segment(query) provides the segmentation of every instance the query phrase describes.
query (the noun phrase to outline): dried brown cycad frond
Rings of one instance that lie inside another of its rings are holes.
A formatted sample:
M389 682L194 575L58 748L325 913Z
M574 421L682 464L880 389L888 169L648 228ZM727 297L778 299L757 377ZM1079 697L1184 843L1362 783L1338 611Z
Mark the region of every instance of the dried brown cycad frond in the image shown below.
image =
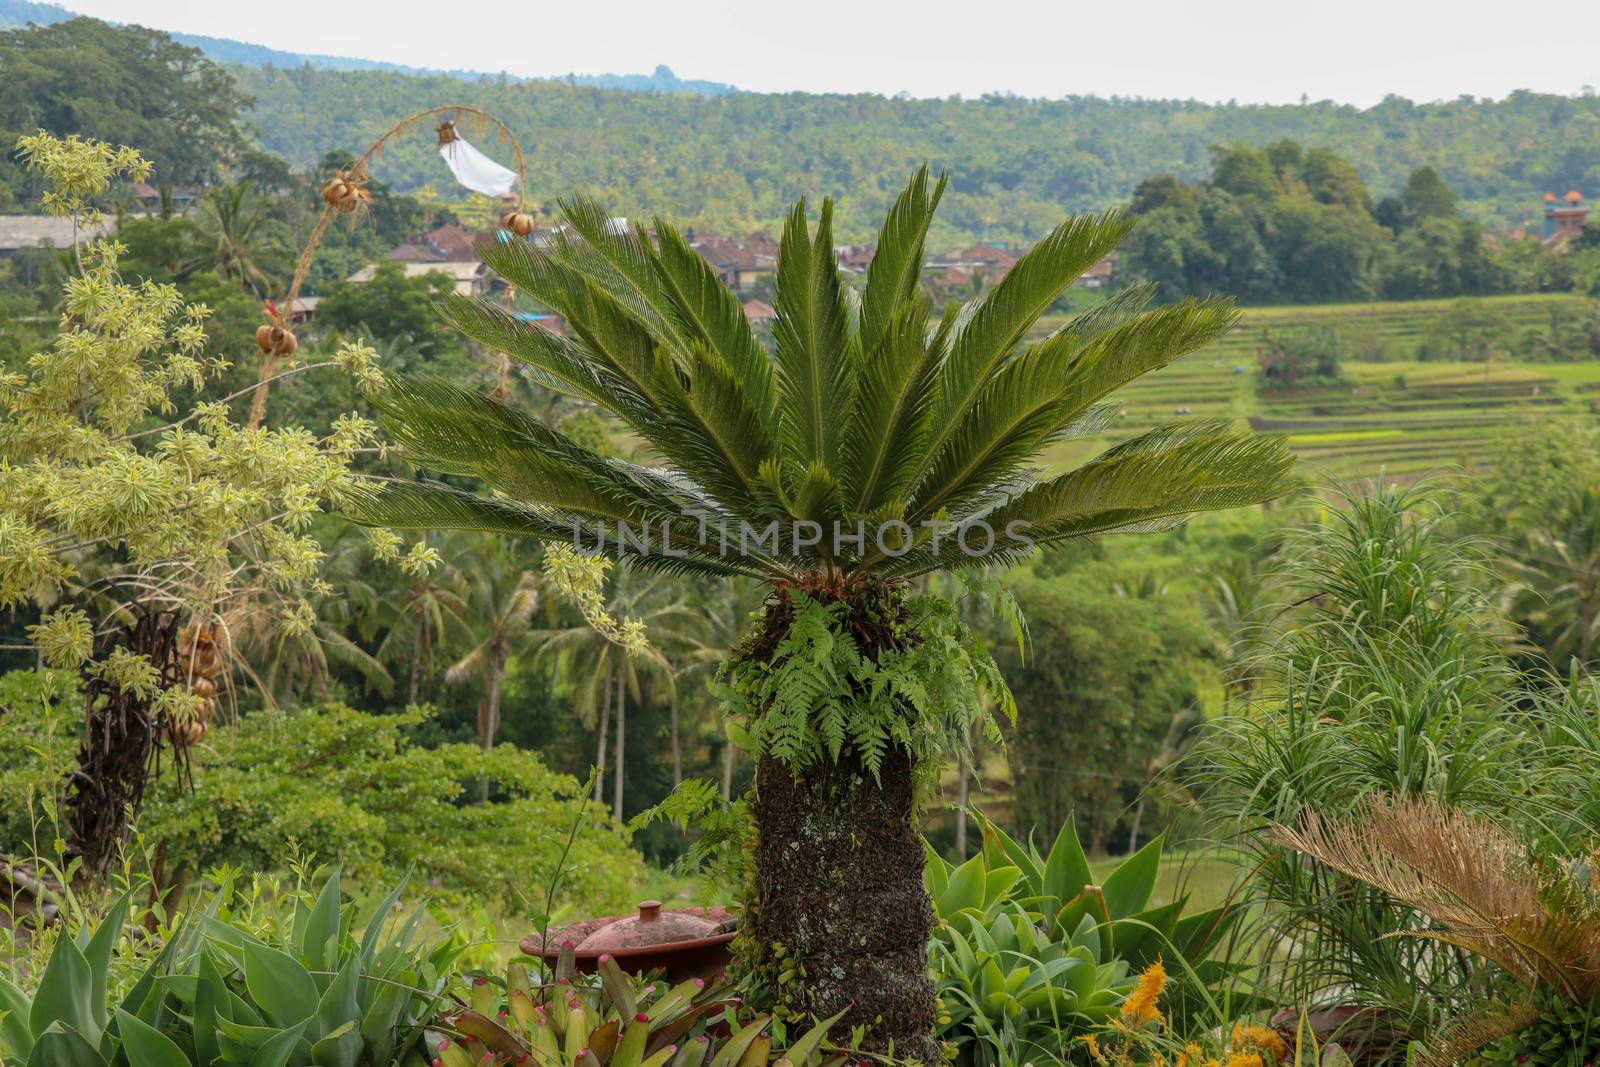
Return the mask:
M1581 890L1568 876L1541 867L1515 839L1493 824L1426 798L1376 796L1368 799L1352 819L1327 818L1308 812L1298 828L1274 827L1274 841L1311 857L1339 872L1373 886L1432 919L1442 929L1415 934L1458 945L1492 961L1529 987L1552 986L1575 998L1587 1000L1600 993L1600 927Z
M1413 1067L1451 1067L1493 1042L1527 1029L1539 1020L1541 1014L1531 1003L1493 1004L1470 1015L1454 1019L1441 1028L1415 1063Z

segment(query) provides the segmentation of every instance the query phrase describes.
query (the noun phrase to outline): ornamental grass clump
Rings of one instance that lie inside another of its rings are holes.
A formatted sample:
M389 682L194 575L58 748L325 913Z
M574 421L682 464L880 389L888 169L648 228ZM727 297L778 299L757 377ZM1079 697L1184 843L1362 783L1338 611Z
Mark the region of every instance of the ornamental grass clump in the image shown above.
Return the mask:
M728 710L755 753L755 873L741 931L753 987L795 1013L862 1028L868 1050L935 1063L936 998L925 965L932 919L913 814L939 760L1011 707L987 649L943 598L913 595L912 579L941 570L979 570L1024 558L1036 547L1102 533L1170 528L1194 512L1253 504L1287 491L1290 456L1281 440L1238 433L1227 422L1197 420L1136 435L1081 466L1046 475L1042 455L1058 442L1104 430L1121 407L1108 399L1120 386L1224 335L1237 313L1221 300L1153 306L1150 289L1131 289L1043 334L1036 327L1075 279L1113 250L1131 224L1117 213L1071 217L1044 237L990 292L964 305L935 309L921 287L925 238L945 185L919 171L890 210L860 293L844 284L835 258L830 201L811 225L804 201L791 212L780 241L771 349L760 344L738 299L678 230L663 220L629 228L588 198L563 202L564 226L546 242L496 241L480 253L510 284L559 315L570 332L557 334L489 301L452 296L445 312L460 331L511 358L537 384L595 406L641 446L643 463L603 457L493 396L433 381L393 380L378 399L388 428L419 468L458 480L397 481L357 511L361 522L410 529L475 529L568 544L666 572L755 577L770 587L768 602L722 676Z

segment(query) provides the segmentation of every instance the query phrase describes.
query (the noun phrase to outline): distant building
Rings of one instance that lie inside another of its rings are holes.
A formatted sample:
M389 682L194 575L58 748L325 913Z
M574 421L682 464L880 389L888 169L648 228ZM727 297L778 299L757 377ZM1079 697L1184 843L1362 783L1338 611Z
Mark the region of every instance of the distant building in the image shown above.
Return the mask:
M63 249L71 247L75 236L73 222L70 218L46 216L0 216L0 257L7 257L28 249L51 248ZM93 240L114 230L114 221L107 220L96 226L80 228L76 231L76 238L79 243Z
M494 243L498 235L492 231L474 232L454 224L445 224L391 250L384 258L405 263L479 263L478 247Z
M690 246L710 264L724 284L737 291L747 291L763 278L771 276L776 270L778 255L778 243L765 235L757 233L742 243L716 235L689 235Z
M143 181L130 183L128 187L133 199L141 205L147 213L158 213L162 208L162 192ZM198 193L193 190L170 190L171 214L181 216L187 214L198 198Z
M320 296L299 296L289 310L288 318L291 323L302 323L310 320L315 316L315 312L322 299Z
M1559 200L1554 193L1546 193L1544 197L1544 241L1548 244L1562 243L1570 239L1581 235L1589 209L1578 189L1571 189Z
M870 265L875 252L875 248L860 246L846 245L836 247L835 251L840 269L847 273L865 273Z
M772 306L757 298L744 302L743 307L746 316L752 326L762 326L769 325L776 317L776 311Z
M1113 279L1115 265L1114 254L1110 254L1087 269L1075 282L1076 286L1087 289L1099 289L1110 285Z
M424 276L435 273L443 273L449 276L457 293L468 296L482 295L487 289L486 268L481 261L475 259L471 262L451 261L400 261L407 277ZM376 265L367 265L348 277L348 281L353 284L365 284L372 281L377 271Z

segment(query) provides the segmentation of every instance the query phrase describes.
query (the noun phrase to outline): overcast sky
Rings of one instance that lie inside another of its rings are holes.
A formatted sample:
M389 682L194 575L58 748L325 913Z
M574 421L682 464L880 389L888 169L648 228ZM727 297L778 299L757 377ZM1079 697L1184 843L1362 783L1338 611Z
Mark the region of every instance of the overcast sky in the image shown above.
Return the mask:
M464 0L62 0L72 10L118 21L231 38L299 52L344 55L422 66L548 76L568 73L644 73L664 62L681 77L727 82L755 91L861 91L936 96L1004 91L1042 97L1084 94L1272 102L1327 99L1369 105L1392 93L1423 101L1470 95L1500 97L1517 88L1572 94L1600 81L1600 33L1586 5L1489 3L1485 0L1342 0L1333 4L1270 0L894 0L790 0Z

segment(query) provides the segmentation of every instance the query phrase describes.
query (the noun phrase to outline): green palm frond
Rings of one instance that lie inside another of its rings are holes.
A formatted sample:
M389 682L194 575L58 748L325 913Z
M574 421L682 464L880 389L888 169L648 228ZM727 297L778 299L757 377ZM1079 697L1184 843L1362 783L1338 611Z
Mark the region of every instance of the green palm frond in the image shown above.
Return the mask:
M814 239L810 233L803 199L790 213L783 235L775 280L775 364L780 385L780 437L786 460L800 471L817 461L833 466L837 456L836 435L849 408L848 397L855 384L846 371L849 366L847 316L832 245L831 201L824 200Z
M939 374L940 399L935 422L952 432L975 403L984 385L1037 324L1040 317L1083 272L1110 253L1126 234L1132 223L1115 212L1102 215L1082 215L1066 220L1018 261L997 286L977 302L952 334L949 354ZM943 444L943 438L935 435L934 449Z
M1116 388L1222 336L1237 319L1230 304L1212 300L1152 308L1149 288L1126 290L1041 338L1038 321L1071 282L1111 251L1130 224L1116 213L1070 218L1036 246L986 296L935 315L920 287L925 241L946 183L922 169L888 212L861 296L842 283L832 248L832 206L825 200L813 227L802 201L788 217L778 262L772 352L764 352L734 295L673 226L656 219L653 232L621 225L587 197L561 202L568 230L540 248L523 241L495 242L482 253L493 270L564 318L571 336L558 335L483 301L450 297L445 315L470 338L519 360L537 383L613 415L646 450L640 464L604 458L499 400L438 382L394 381L379 402L386 423L407 457L436 476L472 479L492 496L432 480L393 483L358 507L358 521L404 528L481 530L596 547L650 569L797 581L809 574L878 571L891 576L1006 563L1030 551L1025 537L974 554L935 528L1018 527L1039 544L1110 531L1164 528L1195 512L1259 502L1289 489L1289 456L1282 441L1240 434L1226 424L1202 422L1144 433L1074 470L1044 478L1041 456L1054 441L1105 431L1117 414ZM900 524L905 532L885 542L837 540L826 533L868 525ZM803 540L797 530L814 522L825 535Z

